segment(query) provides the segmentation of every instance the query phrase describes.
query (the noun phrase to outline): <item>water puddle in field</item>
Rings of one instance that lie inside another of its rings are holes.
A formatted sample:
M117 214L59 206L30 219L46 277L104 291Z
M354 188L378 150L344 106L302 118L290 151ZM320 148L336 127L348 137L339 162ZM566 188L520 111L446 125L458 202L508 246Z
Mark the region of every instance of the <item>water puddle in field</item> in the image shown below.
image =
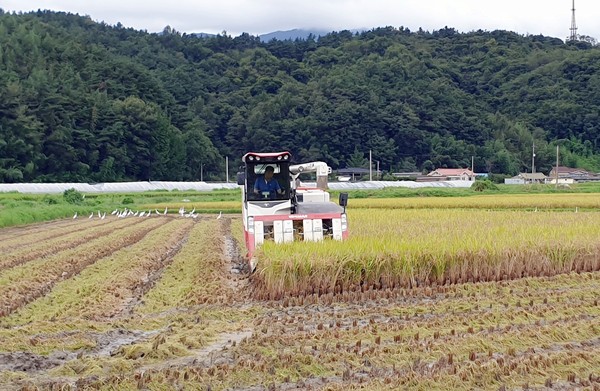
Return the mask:
M60 365L70 358L75 358L74 354L62 352L53 353L48 356L44 356L26 352L13 352L11 353L0 353L0 372L7 371L34 372L51 369Z
M190 351L191 355L184 357L180 357L145 366L141 368L138 372L142 372L150 370L161 370L174 367L182 367L192 365L203 364L207 366L217 365L226 362L233 363L233 359L216 354L238 344L244 340L250 338L253 334L252 330L238 331L220 334L216 340L204 348Z
M102 334L98 334L96 338L97 340L97 346L93 353L85 355L90 357L99 356L110 356L122 346L130 345L141 340L144 340L157 334L162 330L157 330L148 332L140 331L133 331L118 329Z
M12 352L0 353L0 372L8 371L34 373L42 371L46 371L64 364L69 361L82 357L94 357L109 356L113 354L121 347L146 339L162 331L158 330L149 332L141 331L132 331L120 329L108 331L107 333L89 333L85 336L96 340L97 344L93 350L88 352L80 351L66 352L68 351L55 351L46 356L27 352Z
M170 368L179 368L194 365L212 366L226 363L233 364L233 358L226 350L253 336L252 330L242 330L219 334L213 342L201 349L192 350L189 356L175 358L144 366L138 369L136 373L143 373L149 370L162 370ZM51 376L46 372L71 360L77 359L82 356L75 352L56 352L47 357L23 352L15 353L0 353L0 373L4 371L22 371L30 374L30 381L48 385L54 382L74 386L74 379L67 377ZM119 330L114 330L107 333L97 334L98 346L93 352L85 354L86 357L110 356L122 346L128 345L150 337L164 330L157 330L150 332ZM15 391L22 387L14 387Z

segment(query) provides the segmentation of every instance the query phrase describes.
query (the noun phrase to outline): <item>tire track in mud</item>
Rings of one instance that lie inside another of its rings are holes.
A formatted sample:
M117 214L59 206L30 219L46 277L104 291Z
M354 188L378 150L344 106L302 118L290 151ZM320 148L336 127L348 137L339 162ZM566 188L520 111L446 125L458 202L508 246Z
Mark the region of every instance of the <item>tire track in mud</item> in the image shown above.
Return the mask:
M134 375L150 371L159 371L171 368L181 368L193 365L197 365L207 367L213 365L215 360L220 356L219 352L223 351L235 346L243 341L252 337L252 330L245 329L240 331L224 332L217 335L213 342L200 349L191 350L190 355L183 357L179 357L144 366L137 370Z
M78 380L64 376L55 376L48 373L53 369L82 358L93 358L108 357L121 347L140 341L145 340L163 331L157 330L149 331L116 329L101 333L85 332L86 336L96 340L96 346L91 352L78 351L70 352L62 350L52 352L46 355L23 352L0 352L0 371L23 372L27 374L28 378L22 381L17 381L10 385L6 384L2 385L4 390L22 390L30 385L33 389L46 388L52 389L52 384L60 384L71 389L77 389ZM72 332L62 332L59 334L80 334L79 330ZM38 335L31 338L44 338L44 335Z
M250 286L249 277L250 273L249 266L245 260L241 255L239 249L239 244L231 231L232 218L228 217L221 222L223 255L224 263L224 281L232 292L236 293L231 296L240 302L247 301L250 296Z
M98 379L98 376L89 376L78 379L52 375L48 372L71 361L83 358L96 358L113 356L121 347L152 338L165 330L141 331L134 331L119 329L101 333L89 333L97 342L96 348L90 353L57 351L47 355L41 355L24 352L0 353L0 371L20 371L28 373L29 377L25 380L16 382L14 390L30 385L36 387L49 388L60 386L64 387L68 386L77 388L78 384L86 384ZM183 357L178 357L151 364L144 365L132 372L129 376L143 378L145 374L155 373L171 369L179 369L191 366L210 367L216 361L224 360L222 353L251 337L253 332L247 330L232 332L225 332L218 335L212 343L200 349L191 350L190 355Z
M87 227L81 231L77 230L63 234L59 234L52 238L36 242L36 244L24 249L7 252L0 261L0 272L36 259L45 257L56 254L62 251L68 250L103 236L109 235L117 230L137 225L143 222L143 220L119 221L116 220L111 222L104 222L104 225L97 225L93 227ZM76 232L78 235L71 237ZM19 247L28 246L24 245Z
M129 226L118 230L107 236L98 238L88 243L46 258L39 262L37 261L27 263L0 273L0 317L8 315L32 301L49 293L57 282L68 279L78 274L86 267L124 247L129 246L137 242L150 232L164 225L162 220L156 219L139 224L134 227ZM135 229L131 234L126 230Z

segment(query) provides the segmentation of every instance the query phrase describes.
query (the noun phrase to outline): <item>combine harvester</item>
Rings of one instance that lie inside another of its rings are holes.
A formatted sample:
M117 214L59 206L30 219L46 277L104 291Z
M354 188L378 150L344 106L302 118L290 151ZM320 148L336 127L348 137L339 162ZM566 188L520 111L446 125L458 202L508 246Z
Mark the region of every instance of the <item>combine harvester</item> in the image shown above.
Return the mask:
M323 162L314 162L292 165L290 152L264 153L249 153L243 155L244 171L238 173L237 183L242 187L242 211L248 263L252 272L256 267L255 250L266 240L272 240L277 243L291 242L296 240L309 241L321 241L325 239L342 240L348 237L348 224L345 210L347 203L348 193L340 193L339 205L329 200L327 189L327 177L332 169ZM316 172L317 180L317 188L299 187L299 174ZM267 185L259 182L264 181L266 171L272 171L272 178L278 185L273 184Z

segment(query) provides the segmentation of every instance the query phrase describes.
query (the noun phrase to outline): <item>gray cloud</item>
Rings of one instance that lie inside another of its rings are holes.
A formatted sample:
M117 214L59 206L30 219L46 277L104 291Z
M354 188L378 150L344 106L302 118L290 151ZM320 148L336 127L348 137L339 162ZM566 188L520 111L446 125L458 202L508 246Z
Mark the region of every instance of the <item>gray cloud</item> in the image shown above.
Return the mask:
M93 20L114 24L120 21L124 26L154 32L161 31L167 24L181 32L196 32L219 33L225 30L233 36L245 32L255 35L278 30L298 28L316 28L329 31L347 29L389 26L404 26L416 31L419 27L430 31L449 26L463 32L480 29L488 31L498 29L514 31L523 34L542 34L563 39L569 34L571 0L506 0L502 1L470 0L308 0L302 2L287 0L246 0L200 1L184 0L171 2L148 0L105 0L101 2L74 0L4 0L2 7L5 11L27 11L41 9L48 9L89 15ZM576 0L579 33L600 39L600 3L596 0Z

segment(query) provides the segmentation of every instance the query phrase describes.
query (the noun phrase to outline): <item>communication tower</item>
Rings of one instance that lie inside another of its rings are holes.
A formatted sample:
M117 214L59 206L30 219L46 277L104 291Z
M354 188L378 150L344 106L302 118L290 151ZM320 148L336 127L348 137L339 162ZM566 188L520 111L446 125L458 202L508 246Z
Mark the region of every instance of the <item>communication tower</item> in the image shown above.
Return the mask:
M577 28L575 14L575 0L572 0L572 18L570 30L570 36L568 40L571 41L577 41L578 39L577 32Z

